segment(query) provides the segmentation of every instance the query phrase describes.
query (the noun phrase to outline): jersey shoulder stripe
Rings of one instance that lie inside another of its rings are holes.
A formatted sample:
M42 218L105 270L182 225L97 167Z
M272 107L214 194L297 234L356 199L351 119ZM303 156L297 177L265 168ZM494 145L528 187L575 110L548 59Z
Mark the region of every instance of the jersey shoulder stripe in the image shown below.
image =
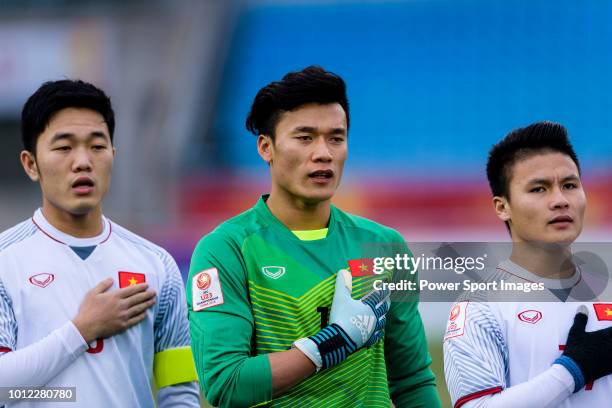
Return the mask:
M38 229L31 219L28 219L1 233L0 234L0 252L8 248L12 245L16 244L28 238L38 232Z
M159 246L140 236L113 222L112 223L113 232L120 238L138 246L155 255L163 264L167 270L172 268L175 262L171 255L166 250Z

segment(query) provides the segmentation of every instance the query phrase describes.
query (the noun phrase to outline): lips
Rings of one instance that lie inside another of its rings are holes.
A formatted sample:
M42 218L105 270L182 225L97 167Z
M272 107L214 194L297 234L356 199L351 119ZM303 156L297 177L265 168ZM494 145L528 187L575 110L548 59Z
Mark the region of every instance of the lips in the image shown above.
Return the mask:
M316 179L325 180L333 178L334 174L335 173L331 170L318 170L308 174L308 177Z
M94 182L91 178L87 177L79 177L74 181L72 185L72 189L79 195L88 194L93 191L94 186Z
M550 222L549 220L549 224L572 223L570 222L573 222L573 218L571 216L567 215L561 215L556 217L554 217Z

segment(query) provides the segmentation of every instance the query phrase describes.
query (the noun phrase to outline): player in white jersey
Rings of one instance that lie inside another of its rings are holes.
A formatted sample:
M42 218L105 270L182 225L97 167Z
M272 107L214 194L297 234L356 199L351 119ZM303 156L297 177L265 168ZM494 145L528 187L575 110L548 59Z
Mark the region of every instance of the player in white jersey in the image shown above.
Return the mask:
M21 161L27 175L41 185L43 205L30 219L0 234L0 388L0 406L31 406L34 402L14 397L43 395L31 392L15 394L15 388L74 387L75 402L36 402L36 407L155 407L155 399L151 385L156 382L158 406L199 407L199 395L191 352L183 284L176 263L166 251L117 225L102 215L101 202L108 189L115 152L113 145L114 115L109 98L99 89L83 81L62 80L43 84L27 101L22 111L22 137L24 145Z
M490 279L542 285L545 289L539 297L508 302L497 301L499 294L481 294L455 304L451 310L444 341L444 357L446 381L454 406L467 408L522 407L610 407L612 388L612 304L591 297L588 302L571 301L590 289L583 278L587 270L572 261L571 245L581 232L586 202L585 194L581 184L579 163L563 126L548 122L540 122L512 132L491 149L487 169L496 214L508 227L513 243L510 259L502 262Z

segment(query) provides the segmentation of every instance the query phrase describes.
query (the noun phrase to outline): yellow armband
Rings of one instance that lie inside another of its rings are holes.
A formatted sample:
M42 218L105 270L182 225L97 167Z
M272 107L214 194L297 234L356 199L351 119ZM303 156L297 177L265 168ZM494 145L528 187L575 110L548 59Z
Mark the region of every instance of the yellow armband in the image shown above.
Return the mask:
M188 382L197 381L198 379L191 349L189 346L181 347L164 350L154 355L154 376L157 388L161 388L172 385Z

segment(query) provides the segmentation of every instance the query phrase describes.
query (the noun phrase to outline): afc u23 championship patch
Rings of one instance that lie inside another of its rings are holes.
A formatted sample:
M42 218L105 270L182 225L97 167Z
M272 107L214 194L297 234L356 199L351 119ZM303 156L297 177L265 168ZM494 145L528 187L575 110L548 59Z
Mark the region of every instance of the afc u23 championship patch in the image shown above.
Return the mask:
M194 275L192 279L192 306L194 311L199 311L214 306L219 305L224 303L222 290L217 268L211 268L202 271Z
M455 304L451 310L444 337L443 342L451 338L460 336L464 334L465 325L466 319L466 310L469 303L468 301L464 301Z

